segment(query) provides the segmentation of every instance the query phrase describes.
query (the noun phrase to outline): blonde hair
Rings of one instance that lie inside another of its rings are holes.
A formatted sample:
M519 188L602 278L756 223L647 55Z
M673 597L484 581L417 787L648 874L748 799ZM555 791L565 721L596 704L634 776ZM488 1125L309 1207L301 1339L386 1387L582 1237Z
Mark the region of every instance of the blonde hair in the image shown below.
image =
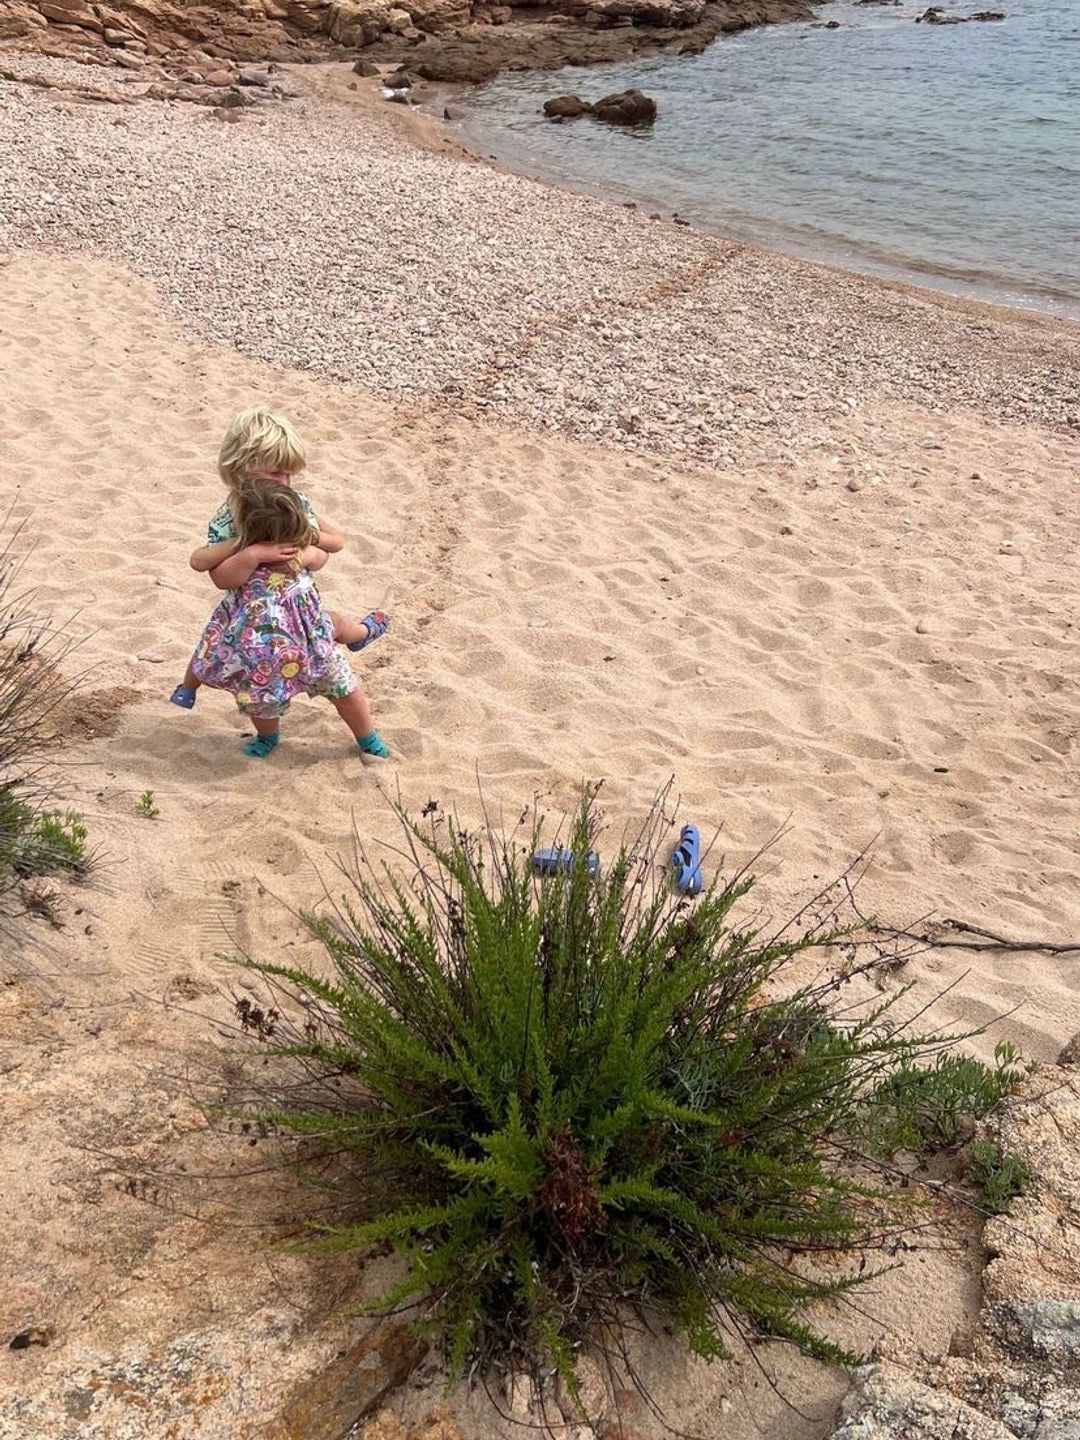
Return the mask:
M266 408L257 406L239 413L229 425L219 453L218 468L224 482L235 495L250 477L254 468L283 471L293 476L306 467L306 456L302 442L289 421Z
M265 543L296 545L302 549L313 543L317 537L299 496L289 488L271 483L263 484L248 480L235 493L236 519L241 549L252 544Z

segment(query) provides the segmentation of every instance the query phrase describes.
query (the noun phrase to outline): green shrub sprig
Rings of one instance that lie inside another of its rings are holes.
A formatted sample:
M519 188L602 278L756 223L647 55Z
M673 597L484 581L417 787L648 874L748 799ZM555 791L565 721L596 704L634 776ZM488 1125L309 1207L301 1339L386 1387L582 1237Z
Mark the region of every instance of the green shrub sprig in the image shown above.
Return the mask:
M658 818L595 879L583 865L543 880L531 873L530 854L539 832L467 834L448 820L423 828L403 812L407 866L358 867L336 916L309 920L329 959L326 975L274 963L248 962L304 1005L275 1004L273 1025L246 1024L268 1050L298 1071L256 1110L263 1124L296 1137L328 1163L347 1213L311 1242L325 1251L372 1252L389 1246L407 1261L406 1277L381 1299L385 1310L408 1305L445 1340L452 1375L497 1361L556 1368L569 1378L577 1346L603 1343L631 1316L673 1323L702 1357L726 1356L732 1337L781 1337L828 1361L855 1359L827 1336L813 1307L879 1274L863 1257L898 1231L909 1203L867 1165L874 1155L950 1144L962 1114L981 1114L1023 1078L1010 1051L992 1069L953 1054L954 1038L913 1033L895 1018L896 994L856 1011L833 972L801 987L787 978L795 960L853 938L833 906L772 936L736 916L754 883L747 875L714 886L692 904L675 896L658 872ZM595 806L586 798L566 843L580 856L599 845Z

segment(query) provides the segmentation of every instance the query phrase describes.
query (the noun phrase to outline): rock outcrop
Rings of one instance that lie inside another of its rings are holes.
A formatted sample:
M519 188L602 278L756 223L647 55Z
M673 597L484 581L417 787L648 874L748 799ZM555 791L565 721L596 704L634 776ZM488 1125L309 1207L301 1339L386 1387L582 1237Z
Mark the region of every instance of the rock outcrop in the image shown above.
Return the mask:
M232 58L285 58L290 51L311 46L357 48L410 27L433 35L471 22L472 0L224 0L220 3L187 4L182 0L112 0L108 5L94 0L5 0L0 16L0 38L37 37L48 31L71 43L100 43L159 55L194 46L212 54Z
M989 1258L982 1277L983 1305L975 1332L943 1358L910 1351L886 1356L857 1372L832 1440L1080 1440L1080 1176L1080 1042L1074 1040L1063 1052L1059 1071L1045 1070L1031 1092L1012 1101L994 1127L1001 1150L1023 1154L1036 1178L1029 1191L1011 1202L1008 1212L987 1220L982 1241Z
M174 60L190 53L237 63L293 60L376 46L381 60L400 58L402 46L423 46L430 77L466 82L486 78L501 68L532 68L617 59L642 47L635 37L699 49L721 32L810 14L809 0L543 0L515 8L485 0L215 0L11 0L0 0L0 42L23 39L59 51L90 46L137 64L139 57ZM552 28L540 22L545 18L562 20Z

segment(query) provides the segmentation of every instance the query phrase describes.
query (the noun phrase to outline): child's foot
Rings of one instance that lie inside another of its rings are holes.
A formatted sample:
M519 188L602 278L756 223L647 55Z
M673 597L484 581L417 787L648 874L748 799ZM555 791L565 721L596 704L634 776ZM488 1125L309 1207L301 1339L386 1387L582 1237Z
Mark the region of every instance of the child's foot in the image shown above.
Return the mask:
M249 757L263 759L268 757L281 741L280 731L268 734L257 735L245 743L243 747L243 753Z
M195 690L181 684L176 687L169 698L171 703L186 710L192 710L196 703L197 695Z
M390 758L390 751L376 731L372 731L367 735L357 738L356 743L361 752L366 755L382 759Z
M354 652L362 650L386 633L390 623L390 617L383 612L375 611L365 616L362 622L367 630L366 636L359 640L348 643L347 648Z

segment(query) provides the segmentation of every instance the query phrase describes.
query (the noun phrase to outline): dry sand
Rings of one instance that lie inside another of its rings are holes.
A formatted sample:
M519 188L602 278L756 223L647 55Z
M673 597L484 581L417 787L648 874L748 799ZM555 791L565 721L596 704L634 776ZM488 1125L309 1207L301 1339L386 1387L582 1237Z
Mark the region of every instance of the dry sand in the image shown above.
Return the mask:
M42 951L5 955L0 1002L3 1269L0 1338L34 1324L54 1327L53 1346L0 1356L0 1437L255 1436L288 1381L334 1353L349 1324L320 1318L348 1272L260 1254L250 1236L281 1215L282 1192L261 1178L239 1181L230 1201L240 1225L223 1222L199 1183L175 1173L232 1165L238 1153L204 1133L186 1098L238 982L221 953L243 948L263 958L314 955L289 908L314 902L354 824L367 842L393 834L382 784L419 809L431 797L475 817L477 774L491 803L513 815L539 790L569 807L583 778L605 779L605 806L616 830L642 816L655 790L674 774L684 817L722 830L728 864L744 860L787 821L763 890L775 911L872 845L863 903L890 920L940 913L1021 935L1066 941L1080 932L1075 754L1080 730L1075 443L1063 431L994 419L991 405L935 409L875 392L855 412L816 412L812 445L762 427L743 435L738 469L681 468L672 459L588 446L543 430L460 418L421 389L398 401L207 344L169 273L153 287L82 234L76 244L13 250L0 267L0 412L5 478L42 608L84 634L85 699L69 718L69 792L107 861L100 887L73 895L67 924ZM281 751L261 767L240 756L241 724L226 697L205 694L191 716L165 703L215 595L184 561L222 494L212 466L217 439L233 410L261 398L286 410L311 444L310 497L349 538L322 587L337 607L391 609L393 631L358 664L395 762L365 767L328 705L297 704ZM1076 958L937 950L908 970L939 1023L990 1026L982 1051L1004 1036L1045 1061L1080 1027ZM791 1415L748 1367L705 1374L664 1349L653 1357L683 1427L706 1436L823 1436L845 1386L843 1378L787 1358L776 1362L809 1419ZM978 1254L959 1230L950 1249L929 1243L841 1325L862 1344L912 1342L940 1354L978 1306ZM157 1207L116 1187L116 1158L161 1178ZM163 111L136 106L123 115L131 132L159 138ZM461 1400L468 1432L497 1433L485 1400ZM922 298L910 302L947 332L962 311ZM1074 332L1040 326L1040 344L1070 355ZM147 788L162 813L151 822L135 812ZM904 312L905 296L854 282ZM315 253L311 273L330 273L334 256ZM848 282L814 271L822 292ZM170 151L156 154L167 185Z

